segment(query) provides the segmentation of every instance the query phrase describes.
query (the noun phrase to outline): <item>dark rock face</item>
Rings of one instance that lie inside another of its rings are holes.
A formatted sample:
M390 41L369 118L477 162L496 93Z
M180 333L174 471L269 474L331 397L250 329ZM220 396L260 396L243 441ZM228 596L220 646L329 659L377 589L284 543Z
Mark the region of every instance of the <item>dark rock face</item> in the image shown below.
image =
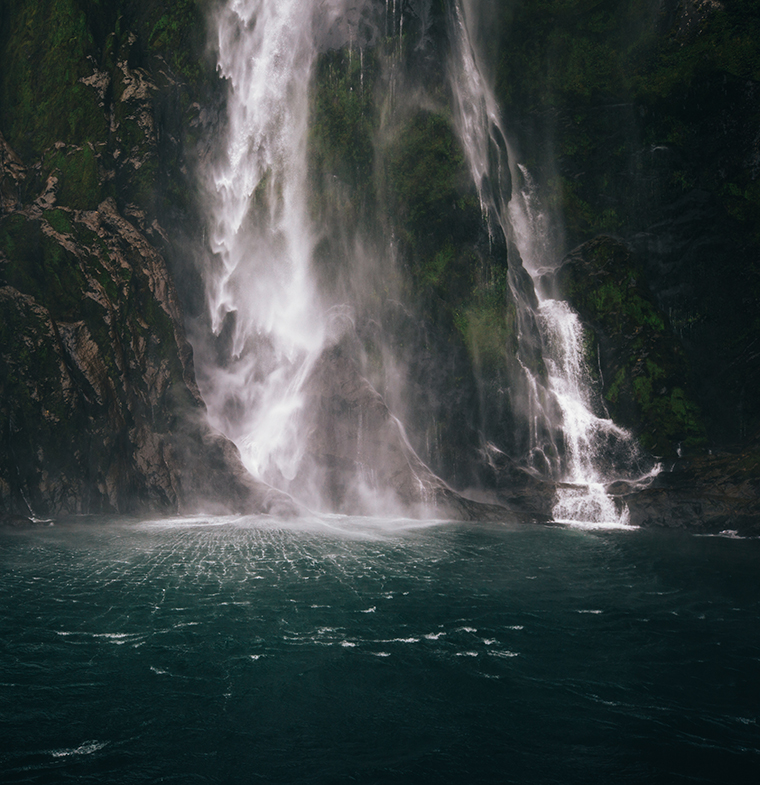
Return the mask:
M0 136L4 154L3 172L4 213L0 221L0 498L3 508L37 514L128 511L140 509L180 510L203 504L234 510L258 511L289 500L247 477L234 446L209 430L204 421L204 407L195 383L191 349L185 337L180 306L163 257L132 223L121 215L113 199L106 199L93 211L56 206L56 184L51 177L42 195L29 204L19 204L12 194L29 173Z
M633 525L683 529L687 531L717 533L728 531L743 536L760 536L760 454L756 445L736 454L705 455L676 464L673 470L661 473L649 488L641 491L628 491L621 489L620 496L628 505Z
M755 4L741 0L722 2L687 0L632 0L624 3L594 4L548 0L544 3L503 3L498 13L504 31L494 44L497 91L526 161L549 201L560 206L568 250L600 234L615 234L635 250L649 290L687 359L692 375L678 385L698 404L707 439L714 450L745 443L760 429L760 365L758 324L760 237L760 148L757 141L760 118L760 21Z
M307 485L321 495L327 509L354 514L375 514L378 509L421 517L443 517L455 519L504 520L510 517L503 507L470 501L454 491L422 462L409 443L402 425L391 413L382 398L360 374L346 347L340 344L325 351L304 385L306 401L302 415L304 428L310 428L306 453L297 477L289 486L296 495Z

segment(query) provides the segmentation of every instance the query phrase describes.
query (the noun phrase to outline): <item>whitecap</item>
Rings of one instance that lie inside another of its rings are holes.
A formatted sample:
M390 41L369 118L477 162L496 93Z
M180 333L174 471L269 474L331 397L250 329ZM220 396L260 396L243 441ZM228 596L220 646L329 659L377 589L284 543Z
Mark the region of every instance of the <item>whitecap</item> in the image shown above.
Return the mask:
M55 758L67 757L77 755L88 755L103 749L109 742L88 741L75 748L65 749L51 750L50 754Z

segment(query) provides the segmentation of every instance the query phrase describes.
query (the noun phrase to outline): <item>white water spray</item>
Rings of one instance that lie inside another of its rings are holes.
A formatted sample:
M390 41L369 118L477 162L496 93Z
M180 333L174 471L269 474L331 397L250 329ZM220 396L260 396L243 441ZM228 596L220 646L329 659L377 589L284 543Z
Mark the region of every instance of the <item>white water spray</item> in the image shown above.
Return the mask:
M224 337L226 357L218 357L219 347L201 347L199 354L199 380L212 423L237 443L246 467L258 477L273 471L291 479L297 469L303 441L295 431L294 415L302 405L301 386L324 344L330 321L313 280L311 265L315 234L308 213L307 148L309 93L318 35L340 37L345 24L343 0L229 0L214 17L219 72L228 82L227 127L220 141L222 156L207 178L210 207L210 247L215 255L205 277L212 334Z

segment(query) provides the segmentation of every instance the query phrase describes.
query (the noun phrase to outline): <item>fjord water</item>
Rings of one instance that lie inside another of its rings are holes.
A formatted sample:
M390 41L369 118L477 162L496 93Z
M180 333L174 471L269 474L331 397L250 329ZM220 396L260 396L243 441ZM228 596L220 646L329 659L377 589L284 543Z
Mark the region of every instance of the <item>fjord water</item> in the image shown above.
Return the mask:
M322 517L292 523L262 518L89 521L0 534L0 706L0 780L11 783L189 783L754 783L760 760L760 593L756 578L760 542L653 532Z

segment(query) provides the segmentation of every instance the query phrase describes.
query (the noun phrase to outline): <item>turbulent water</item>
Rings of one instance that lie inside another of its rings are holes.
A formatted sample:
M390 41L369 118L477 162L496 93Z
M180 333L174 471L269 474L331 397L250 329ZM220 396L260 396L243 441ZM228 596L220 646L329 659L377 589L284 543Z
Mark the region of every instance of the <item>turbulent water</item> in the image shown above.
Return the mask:
M760 760L760 597L756 577L760 542L642 532L353 519L327 516L295 524L263 518L68 523L24 532L0 532L0 780L9 783L107 782L296 783L745 783L755 782Z

